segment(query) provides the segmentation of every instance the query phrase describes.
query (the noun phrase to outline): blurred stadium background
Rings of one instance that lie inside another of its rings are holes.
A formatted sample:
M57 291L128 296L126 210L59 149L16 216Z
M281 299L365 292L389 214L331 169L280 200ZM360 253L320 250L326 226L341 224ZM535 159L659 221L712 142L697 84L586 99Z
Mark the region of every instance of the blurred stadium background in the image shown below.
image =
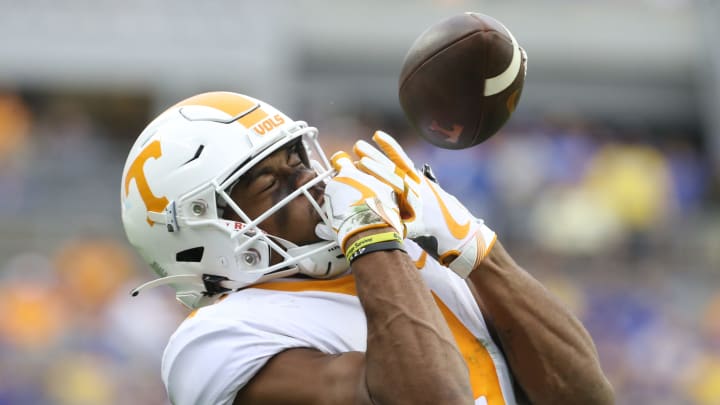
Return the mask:
M129 289L152 276L127 245L120 221L119 193L122 164L133 140L151 117L177 100L202 91L228 90L251 94L319 128L328 152L343 147L381 127L401 138L417 162L431 162L442 184L488 221L520 261L581 317L595 338L604 367L616 389L619 404L720 404L720 47L720 2L714 0L476 1L450 0L337 2L313 1L160 1L0 0L0 393L0 404L167 404L159 376L159 360L166 339L185 314L167 289L153 290L131 300ZM466 9L490 14L506 24L529 53L529 72L518 111L500 134L481 146L463 151L442 151L418 140L408 128L397 103L396 82L402 60L413 39L432 23Z

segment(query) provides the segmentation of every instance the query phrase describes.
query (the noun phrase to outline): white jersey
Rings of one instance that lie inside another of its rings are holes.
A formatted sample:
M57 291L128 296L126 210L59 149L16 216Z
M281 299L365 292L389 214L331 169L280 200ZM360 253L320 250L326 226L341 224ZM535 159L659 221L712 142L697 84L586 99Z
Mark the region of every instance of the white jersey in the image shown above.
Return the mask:
M275 355L290 348L313 348L330 355L353 351L365 351L367 334L365 314L356 293L354 277L350 274L331 280L285 279L257 285L231 294L215 304L196 310L183 322L172 336L164 352L162 363L162 377L171 402L176 405L215 404L232 404L237 392ZM481 313L465 281L429 257L413 242L405 240L405 247L431 290L440 309L444 316L467 363L476 404L515 404L507 363L496 344L491 339Z

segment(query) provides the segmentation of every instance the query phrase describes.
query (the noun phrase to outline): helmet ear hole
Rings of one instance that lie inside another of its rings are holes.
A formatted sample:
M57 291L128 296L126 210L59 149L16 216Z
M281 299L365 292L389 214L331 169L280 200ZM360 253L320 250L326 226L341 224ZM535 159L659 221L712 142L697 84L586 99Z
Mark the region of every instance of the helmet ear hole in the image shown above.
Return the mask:
M201 262L204 252L204 247L200 246L202 247L197 247L189 249L184 250L176 253L176 262Z

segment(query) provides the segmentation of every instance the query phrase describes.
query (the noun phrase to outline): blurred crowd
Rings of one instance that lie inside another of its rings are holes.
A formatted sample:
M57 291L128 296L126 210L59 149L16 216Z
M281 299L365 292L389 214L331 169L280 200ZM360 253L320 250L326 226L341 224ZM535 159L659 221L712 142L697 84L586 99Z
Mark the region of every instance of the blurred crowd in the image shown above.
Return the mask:
M691 133L658 133L648 128L620 128L566 117L514 123L480 146L460 151L440 150L416 137L399 118L373 114L361 117L349 115L310 123L319 127L326 152L348 148L356 138L368 139L374 129L382 128L399 138L417 164L430 163L442 186L459 197L494 229L518 261L560 297L585 323L597 343L603 365L617 391L618 404L720 404L720 217L718 213L718 181L699 135ZM120 222L119 193L120 177L126 153L137 132L119 136L81 104L64 102L42 103L42 109L13 93L0 93L0 312L3 316L0 325L0 404L167 404L159 373L159 363L165 341L186 314L168 289L156 289L131 299L129 290L152 276L125 241Z

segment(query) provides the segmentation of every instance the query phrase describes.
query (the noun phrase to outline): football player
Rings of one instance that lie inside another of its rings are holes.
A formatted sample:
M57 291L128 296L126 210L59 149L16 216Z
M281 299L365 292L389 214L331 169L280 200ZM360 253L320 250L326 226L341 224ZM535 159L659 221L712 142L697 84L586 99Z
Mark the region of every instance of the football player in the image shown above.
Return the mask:
M510 404L518 402L604 404L613 402L613 392L600 367L593 342L581 323L510 257L491 230L437 184L429 170L418 171L393 138L379 131L373 136L377 147L362 141L355 144L355 158L342 151L327 159L318 142L318 130L292 119L265 102L237 93L214 92L196 95L169 108L147 126L130 151L122 176L122 219L128 238L159 277L133 291L161 285L173 286L178 300L193 310L170 339L163 357L161 374L172 404L343 404L347 403Z

